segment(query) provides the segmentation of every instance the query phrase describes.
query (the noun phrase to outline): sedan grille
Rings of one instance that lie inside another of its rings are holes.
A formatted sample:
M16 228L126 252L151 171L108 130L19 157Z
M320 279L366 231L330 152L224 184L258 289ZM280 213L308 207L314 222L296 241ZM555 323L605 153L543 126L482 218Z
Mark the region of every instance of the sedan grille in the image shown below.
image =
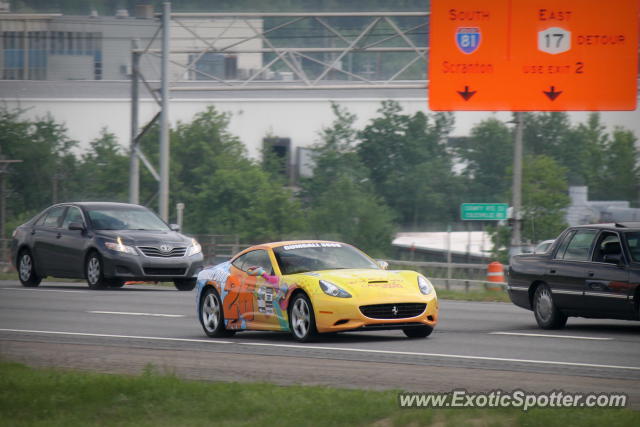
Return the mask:
M157 247L141 246L137 247L143 252L143 254L149 257L162 257L166 258L171 257L181 257L185 255L186 251L186 247L174 247L168 251L164 251Z
M409 318L418 316L424 312L426 308L426 303L396 303L394 304L381 304L361 306L360 311L367 317L377 319L386 319Z

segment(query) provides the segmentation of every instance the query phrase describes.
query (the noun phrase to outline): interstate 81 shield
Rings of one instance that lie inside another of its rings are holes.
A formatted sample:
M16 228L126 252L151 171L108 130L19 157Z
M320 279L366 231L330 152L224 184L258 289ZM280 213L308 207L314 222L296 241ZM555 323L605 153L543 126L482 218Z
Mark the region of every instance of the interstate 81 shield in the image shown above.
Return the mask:
M477 50L479 46L481 39L481 35L480 28L476 27L460 27L456 29L455 38L457 47L465 54L471 54Z

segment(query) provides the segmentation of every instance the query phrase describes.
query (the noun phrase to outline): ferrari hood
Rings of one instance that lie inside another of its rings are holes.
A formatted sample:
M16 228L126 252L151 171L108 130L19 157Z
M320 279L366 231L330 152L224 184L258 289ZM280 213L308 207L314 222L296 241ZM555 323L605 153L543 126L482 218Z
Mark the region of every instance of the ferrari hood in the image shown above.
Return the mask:
M320 280L325 280L334 283L350 293L354 296L379 295L407 296L420 294L417 282L417 273L410 271L392 271L368 269L346 269L344 270L329 270L305 273L316 277Z

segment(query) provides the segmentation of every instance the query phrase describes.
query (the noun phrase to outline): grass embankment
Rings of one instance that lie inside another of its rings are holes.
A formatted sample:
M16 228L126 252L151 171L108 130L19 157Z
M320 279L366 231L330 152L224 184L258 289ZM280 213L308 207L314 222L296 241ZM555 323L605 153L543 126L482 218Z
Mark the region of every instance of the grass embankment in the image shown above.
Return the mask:
M466 425L477 426L493 425L498 426L600 426L604 425L629 426L640 426L640 413L625 409L535 409L525 412L515 409L400 409L397 403L397 392L388 392L338 389L324 387L291 386L285 387L268 384L213 383L181 380L173 376L158 375L150 367L141 376L130 376L72 372L49 369L33 369L16 363L0 362L0 426L79 426L94 425L145 426L237 425L280 426L319 425L342 426L367 425L390 426Z

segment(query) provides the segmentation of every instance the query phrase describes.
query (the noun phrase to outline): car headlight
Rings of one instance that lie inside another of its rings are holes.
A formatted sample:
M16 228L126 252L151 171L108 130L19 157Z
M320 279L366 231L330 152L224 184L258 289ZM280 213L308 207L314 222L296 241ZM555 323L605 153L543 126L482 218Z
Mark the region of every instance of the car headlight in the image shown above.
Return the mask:
M427 295L431 294L434 290L433 286L429 280L424 277L419 275L417 280L420 291L422 294Z
M321 288L326 295L342 298L351 298L351 294L334 284L328 281L320 280L319 283Z
M137 251L132 246L124 245L122 241L121 237L117 237L116 242L108 242L108 241L104 243L106 248L117 252L129 254L134 255L138 255Z
M192 239L192 241L191 246L188 247L186 252L186 256L190 256L195 255L202 252L202 248L200 244L194 239Z

